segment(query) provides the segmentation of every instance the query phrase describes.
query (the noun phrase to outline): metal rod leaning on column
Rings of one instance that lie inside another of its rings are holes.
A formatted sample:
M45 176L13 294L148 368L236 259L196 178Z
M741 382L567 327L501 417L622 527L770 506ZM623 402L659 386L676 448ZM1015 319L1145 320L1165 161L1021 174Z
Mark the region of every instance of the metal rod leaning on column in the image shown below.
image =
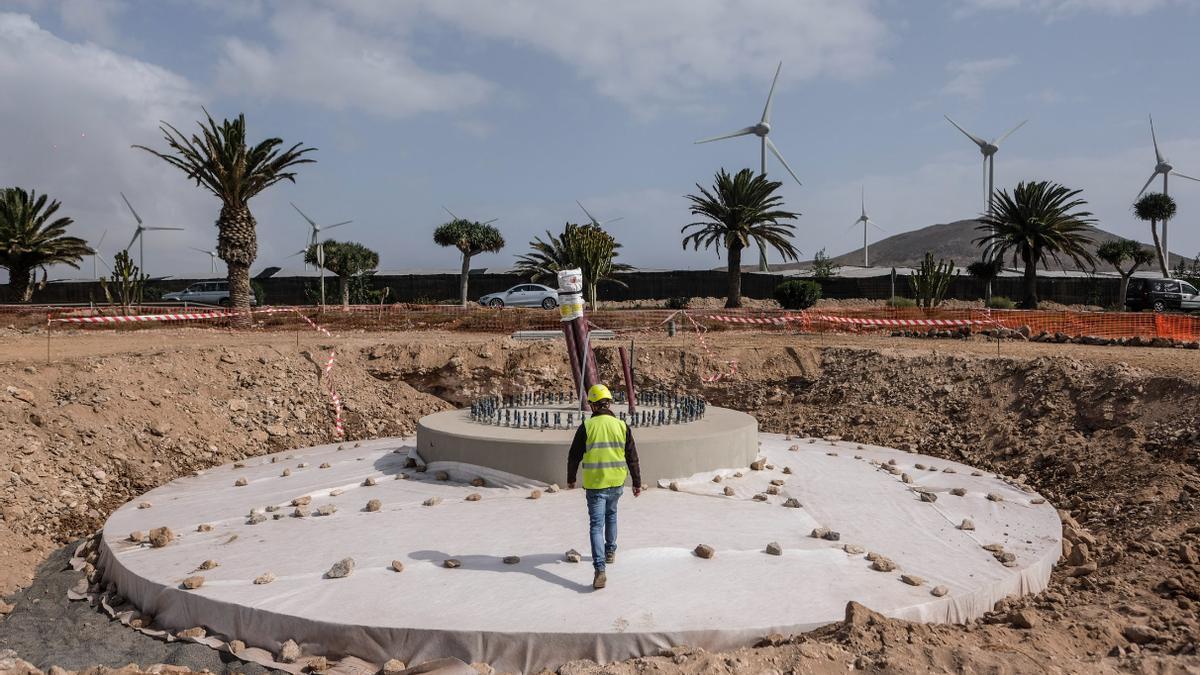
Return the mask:
M618 350L622 366L628 403L628 411L631 415L635 413L635 405L636 393L632 375L630 355L629 357L624 346L620 346ZM632 339L630 349L632 350Z

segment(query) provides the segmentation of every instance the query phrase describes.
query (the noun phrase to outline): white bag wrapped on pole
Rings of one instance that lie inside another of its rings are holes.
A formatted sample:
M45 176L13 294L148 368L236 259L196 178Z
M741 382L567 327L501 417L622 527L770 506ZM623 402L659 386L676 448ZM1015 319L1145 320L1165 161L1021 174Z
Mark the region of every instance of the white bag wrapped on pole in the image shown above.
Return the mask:
M583 289L583 284L582 271L577 268L562 270L557 273L558 285L558 290L567 293L581 293Z
M581 293L559 293L560 320L564 322L571 321L582 317L584 310L584 302Z

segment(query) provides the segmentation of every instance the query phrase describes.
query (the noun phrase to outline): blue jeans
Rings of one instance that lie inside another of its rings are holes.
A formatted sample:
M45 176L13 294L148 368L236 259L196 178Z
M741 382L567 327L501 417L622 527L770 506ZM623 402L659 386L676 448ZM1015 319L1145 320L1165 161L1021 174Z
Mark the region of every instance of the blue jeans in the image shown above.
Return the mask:
M617 525L617 503L624 490L622 486L595 490L591 489L586 490L586 500L589 514L590 526L591 553L595 570L602 573L605 569L605 555L616 551Z

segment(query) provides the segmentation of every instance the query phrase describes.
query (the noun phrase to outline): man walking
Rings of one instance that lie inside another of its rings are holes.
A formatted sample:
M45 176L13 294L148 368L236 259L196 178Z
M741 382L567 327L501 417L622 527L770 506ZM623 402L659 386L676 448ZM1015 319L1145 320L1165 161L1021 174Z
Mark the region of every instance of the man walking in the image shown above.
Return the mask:
M577 430L568 455L568 488L575 488L577 470L582 462L583 478L590 523L591 554L595 571L593 589L603 589L606 584L606 565L615 562L617 527L617 504L627 477L632 478L633 493L636 498L641 492L640 470L632 433L626 423L616 418L611 410L612 396L605 384L595 384L588 390L588 400L593 414Z

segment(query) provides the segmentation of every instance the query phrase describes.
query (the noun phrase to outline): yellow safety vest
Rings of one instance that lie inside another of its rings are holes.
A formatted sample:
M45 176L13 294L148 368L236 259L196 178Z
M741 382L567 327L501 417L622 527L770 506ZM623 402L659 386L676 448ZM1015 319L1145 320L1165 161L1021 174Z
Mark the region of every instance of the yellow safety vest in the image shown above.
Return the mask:
M627 428L625 423L610 415L597 415L585 420L586 446L582 461L583 485L585 489L602 489L620 486L625 483L628 473L625 455Z

